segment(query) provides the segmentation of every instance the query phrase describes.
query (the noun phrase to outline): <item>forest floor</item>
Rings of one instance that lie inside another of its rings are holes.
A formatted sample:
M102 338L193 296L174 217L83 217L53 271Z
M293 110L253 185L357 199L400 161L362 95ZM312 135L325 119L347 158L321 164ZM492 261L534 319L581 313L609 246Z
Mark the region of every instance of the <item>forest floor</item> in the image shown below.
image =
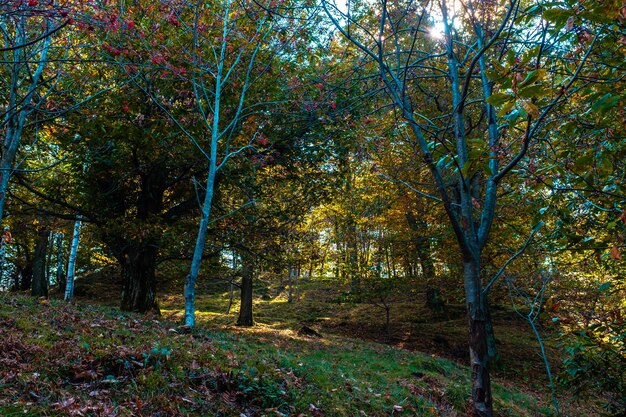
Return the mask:
M384 330L384 313L379 307L367 304L339 303L332 288L304 284L298 302L288 303L284 292L255 299L255 326L249 329L233 326L239 306L235 303L227 315L228 292L200 286L197 302L198 326L192 330L180 326L183 298L175 293L160 296L161 316L146 316L124 313L106 303L112 300L87 294L69 305L59 300L38 300L14 294L0 295L0 416L285 416L466 416L469 381L462 308L452 305L439 314L403 302L392 307L390 338ZM553 415L541 361L532 332L513 311L495 310L496 331L504 362L493 378L496 416L538 416ZM566 416L597 416L596 409L561 400ZM298 332L304 324L318 331L322 337L307 337Z

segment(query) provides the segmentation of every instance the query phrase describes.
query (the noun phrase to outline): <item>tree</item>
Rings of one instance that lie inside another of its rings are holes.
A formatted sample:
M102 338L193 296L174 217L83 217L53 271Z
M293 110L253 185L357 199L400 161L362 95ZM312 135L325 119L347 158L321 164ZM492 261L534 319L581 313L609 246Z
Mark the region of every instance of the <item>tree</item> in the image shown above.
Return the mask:
M278 12L280 8L273 2L249 4L242 4L230 0L213 6L202 2L181 7L172 7L167 20L175 29L173 39L178 43L175 49L153 54L151 62L183 80L182 88L191 93L191 107L194 113L183 119L177 116L171 105L171 100L158 91L143 90L181 131L206 160L204 195L202 199L199 227L189 273L185 282L185 324L191 326L195 325L195 288L205 247L218 174L234 158L263 145L262 134L266 119L261 111L264 105L272 100L270 91L254 93L254 87L260 79L273 72L273 60L290 46L293 27L290 31L286 26L281 26L282 33L277 30L281 24L289 23Z
M467 310L472 386L471 404L475 415L492 417L493 411L487 344L488 314L486 301L489 291L502 272L487 277L482 274L482 253L489 240L501 188L514 169L543 138L558 105L572 98L582 74L590 69L589 55L603 35L602 25L586 29L588 39L577 52L575 60L563 60L564 52L572 48L565 23L541 21L542 5L521 9L526 6L515 0L502 4L469 2L465 4L449 3L445 1L419 4L413 2L383 0L370 8L360 3L343 13L334 3L323 1L322 7L332 23L347 41L357 46L369 61L369 67L378 77L403 129L401 140L410 141L430 171L434 184L433 190L424 189L422 193L439 202L445 208L448 223L454 232L463 264L463 281ZM437 101L435 111L426 103L425 82L448 90L447 98Z
M0 50L4 53L3 76L3 88L2 129L3 137L0 161L0 219L4 218L4 209L9 180L15 168L14 161L22 140L22 136L32 115L39 110L53 90L55 83L45 75L45 71L49 65L55 38L67 24L67 12L65 8L52 6L39 6L38 3L2 1L0 5L0 25L3 35L3 46Z
M81 221L79 218L75 221L73 235L69 256L66 282L64 294L64 301L71 301L73 297L74 290L74 286L75 270L78 248L80 240Z
M38 236L37 243L34 254L33 270L31 294L37 297L48 297L49 286L48 277L46 273L47 269L47 251L49 244L49 239L51 231L45 227L38 230Z

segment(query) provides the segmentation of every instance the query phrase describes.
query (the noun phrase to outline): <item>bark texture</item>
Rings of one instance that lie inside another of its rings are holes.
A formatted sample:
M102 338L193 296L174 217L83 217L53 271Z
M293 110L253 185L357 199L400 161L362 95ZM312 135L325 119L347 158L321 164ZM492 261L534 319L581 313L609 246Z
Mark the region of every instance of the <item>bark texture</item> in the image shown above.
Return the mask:
M38 297L47 297L48 295L47 264L47 250L49 246L50 229L40 229L38 232L38 240L35 251L33 263L32 285L31 294Z
M239 315L237 322L237 325L244 326L253 326L253 302L252 304L253 296L253 261L250 255L248 254L242 256L242 271L241 294L241 301Z
M158 306L156 300L156 271L157 249L156 245L151 245L148 243L136 248L129 248L124 254L121 260L122 268L122 276L124 285L122 296L121 309L125 311L131 311L144 313L150 311L158 311Z
M467 299L467 310L469 333L469 343L470 363L472 374L472 382L471 403L474 415L478 417L493 417L493 404L489 368L489 358L487 342L487 324L486 313L483 308L481 289L480 262L474 259L464 262L464 277Z

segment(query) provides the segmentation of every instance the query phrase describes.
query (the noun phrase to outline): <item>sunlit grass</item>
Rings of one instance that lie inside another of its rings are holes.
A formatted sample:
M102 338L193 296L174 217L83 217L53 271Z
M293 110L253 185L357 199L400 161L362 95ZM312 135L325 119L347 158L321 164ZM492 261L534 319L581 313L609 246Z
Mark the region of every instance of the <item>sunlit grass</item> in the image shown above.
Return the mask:
M137 397L147 406L160 407L168 404L172 384L183 387L191 383L187 373L194 362L208 371L226 373L239 380L261 387L258 395L281 395L289 399L290 415L311 414L312 406L321 410L325 416L464 416L469 395L469 370L464 366L446 359L382 344L344 337L325 331L322 338L310 338L297 334L302 323L333 319L337 311L363 319L368 309L352 305L316 305L312 302L288 303L256 300L257 324L249 329L233 325L237 315L237 305L226 315L228 293L213 296L201 295L198 299L198 327L190 332L180 330L181 297L164 297L161 301L162 319L142 320L141 316L124 313L109 307L68 306L61 302L42 304L22 296L13 304L0 305L0 318L11 317L26 343L54 353L51 347L70 338L77 351L88 360L110 357L125 351L137 352L138 359L151 357L153 349L164 349L172 354L162 363L168 365L139 372L133 385L125 387L110 385L110 398L123 404L128 395ZM518 390L513 384L496 379L494 386L497 416L533 416L546 414L545 400ZM44 376L50 374L49 381L55 381L58 371L47 363L46 354L32 364ZM52 415L45 404L33 403L24 415ZM89 401L88 392L81 393L72 388L79 401ZM0 403L0 415L13 409ZM183 410L190 405L184 401L173 405ZM201 401L195 394L183 390L185 396ZM56 328L47 326L51 319L59 321ZM63 322L67 317L81 317L80 324L73 319ZM186 411L183 415L204 415ZM570 415L587 415L582 412Z

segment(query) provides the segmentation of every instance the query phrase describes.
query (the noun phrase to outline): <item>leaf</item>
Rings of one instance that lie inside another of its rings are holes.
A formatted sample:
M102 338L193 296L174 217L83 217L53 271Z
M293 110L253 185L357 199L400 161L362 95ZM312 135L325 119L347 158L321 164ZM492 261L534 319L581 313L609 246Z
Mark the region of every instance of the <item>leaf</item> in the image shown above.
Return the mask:
M559 22L565 22L569 17L571 12L570 11L558 8L551 9L543 11L543 18L548 21Z
M619 218L625 225L626 223L626 208L625 208Z
M508 101L512 100L513 98L510 94L504 93L495 93L490 96L486 101L490 104L494 106L500 106Z
M606 282L600 285L598 289L600 292L604 292L608 290L611 286L611 282L609 281Z
M521 103L522 108L530 115L535 118L539 118L539 111L536 105L534 104L529 100L522 100Z
M500 106L509 101L513 100L513 96L507 93L494 93L496 94L492 94L487 100L487 103L491 104L493 106Z
M600 112L601 114L604 113L611 108L617 106L619 101L620 97L619 95L612 95L611 93L607 93L598 100L594 102L592 106L592 110Z
M533 83L539 78L539 74L538 70L534 70L534 71L529 72L525 78L518 86L520 88Z
M536 85L531 85L526 87L519 90L518 94L520 97L529 98L542 96L546 95L546 89L543 85L539 84L534 84Z
M514 101L507 101L509 102L505 103L499 111L498 114L499 117L502 117L509 113L512 109L514 107L515 103Z
M610 257L615 260L621 260L621 253L619 249L615 245L611 248L610 253Z
M588 170L590 165L593 161L593 156L592 156L588 154L582 156L575 160L573 166L576 171L584 170L584 171Z

